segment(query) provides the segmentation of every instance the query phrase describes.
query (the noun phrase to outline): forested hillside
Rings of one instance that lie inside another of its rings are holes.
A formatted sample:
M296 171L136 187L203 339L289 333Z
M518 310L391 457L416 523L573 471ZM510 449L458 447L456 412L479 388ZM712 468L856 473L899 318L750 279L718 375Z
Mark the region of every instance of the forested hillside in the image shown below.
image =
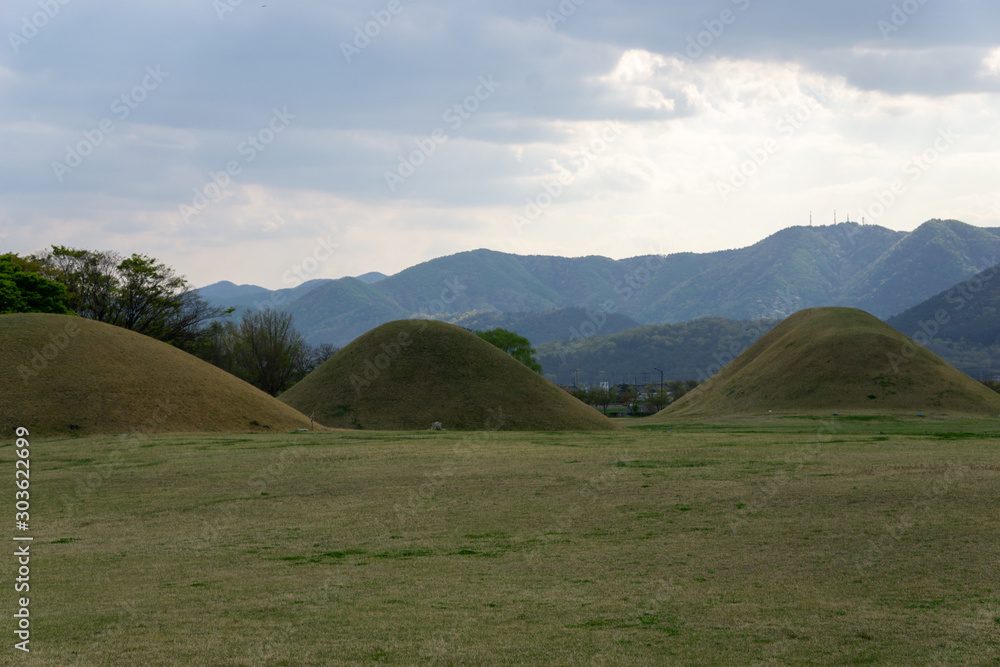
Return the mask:
M922 344L960 369L977 378L1000 376L1000 265L994 265L969 279L964 280L888 320L889 324Z
M644 326L609 335L585 337L547 343L537 346L537 358L547 378L561 385L577 384L588 385L606 381L615 384L660 380L660 373L654 369L661 369L666 380L704 380L734 358L777 324L779 320L731 320L720 318L704 318L684 323Z

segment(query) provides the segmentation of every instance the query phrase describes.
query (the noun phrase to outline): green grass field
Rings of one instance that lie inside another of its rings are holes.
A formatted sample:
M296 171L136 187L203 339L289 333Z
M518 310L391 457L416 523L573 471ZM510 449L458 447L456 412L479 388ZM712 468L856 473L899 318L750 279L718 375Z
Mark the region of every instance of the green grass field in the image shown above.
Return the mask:
M0 558L8 641L1 663L17 664L268 665L387 664L1000 664L1000 421L956 422L851 417L837 421L781 418L707 423L685 422L606 433L393 433L353 432L74 438L32 442L32 653L27 657L12 649L14 557ZM13 445L1 447L13 499Z

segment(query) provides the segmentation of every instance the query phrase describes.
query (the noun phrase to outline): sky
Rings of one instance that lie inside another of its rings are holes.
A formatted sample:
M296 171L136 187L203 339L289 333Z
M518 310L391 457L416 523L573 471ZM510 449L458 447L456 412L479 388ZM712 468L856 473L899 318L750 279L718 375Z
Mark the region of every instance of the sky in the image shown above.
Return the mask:
M796 0L652 0L364 1L204 0L144 1L6 0L0 11L0 251L27 254L55 245L146 254L167 263L196 287L223 280L282 289L309 279L397 271L439 256L480 248L521 254L629 256L745 247L787 226L856 220L909 231L931 218L956 219L978 226L1000 227L1000 4L993 0L843 0L837 3Z

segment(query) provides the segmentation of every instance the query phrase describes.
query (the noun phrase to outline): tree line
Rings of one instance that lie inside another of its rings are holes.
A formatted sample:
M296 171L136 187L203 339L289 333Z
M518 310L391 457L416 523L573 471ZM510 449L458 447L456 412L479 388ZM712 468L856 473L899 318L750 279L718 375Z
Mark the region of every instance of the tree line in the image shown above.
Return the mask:
M143 254L123 255L113 251L97 251L54 245L51 249L35 255L22 256L12 253L0 255L0 313L42 313L71 314L122 327L151 337L188 352L237 376L270 394L276 395L296 382L332 355L337 349L329 345L309 346L292 326L290 314L269 309L244 313L238 322L225 320L234 310L209 305L191 287L187 280L162 262Z
M699 383L693 380L675 380L667 381L662 384L648 384L644 387L632 384L608 385L594 385L569 389L569 393L583 402L600 408L606 414L610 405L620 405L626 408L628 415L637 415L639 407L648 407L659 411L695 388Z

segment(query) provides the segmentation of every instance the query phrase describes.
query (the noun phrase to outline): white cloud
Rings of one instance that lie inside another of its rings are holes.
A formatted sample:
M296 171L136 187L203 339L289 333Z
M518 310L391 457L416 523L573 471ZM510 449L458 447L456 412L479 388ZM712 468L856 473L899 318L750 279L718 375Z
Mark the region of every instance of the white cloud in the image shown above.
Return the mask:
M642 50L633 49L625 52L612 72L606 76L598 77L597 81L611 87L620 99L630 102L634 108L668 112L674 111L676 105L674 99L666 97L659 85L663 85L669 76L669 71L675 69L669 65L664 57Z
M991 51L988 54L982 61L984 72L992 76L1000 76L1000 48L996 48Z

